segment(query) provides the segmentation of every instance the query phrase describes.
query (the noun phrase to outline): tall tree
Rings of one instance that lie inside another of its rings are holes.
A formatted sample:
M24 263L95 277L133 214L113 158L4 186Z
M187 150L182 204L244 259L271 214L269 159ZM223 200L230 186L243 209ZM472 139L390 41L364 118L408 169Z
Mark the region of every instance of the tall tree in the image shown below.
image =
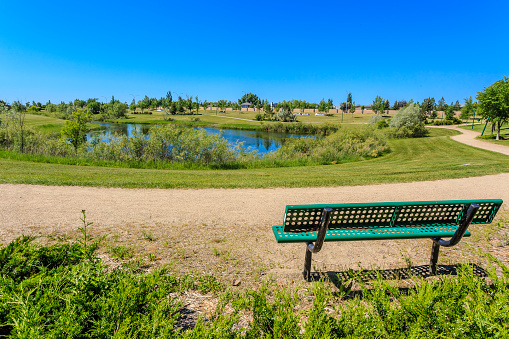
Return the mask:
M261 101L259 97L255 94L251 93L246 93L238 100L239 104L245 103L249 103L256 106L257 105L261 103Z
M488 119L497 125L497 133L496 140L500 140L500 129L503 124L509 122L509 78L504 76L504 79L498 81L482 91L478 93L476 97L479 103L479 112L484 118Z
M461 113L460 118L463 119L467 119L471 116L469 115L474 112L474 105L472 97L470 96L469 98L465 98L464 101L465 104L464 105L461 109Z
M444 105L446 105L446 103L444 97L442 97L438 102L437 107L436 107L438 111L443 111L444 109Z

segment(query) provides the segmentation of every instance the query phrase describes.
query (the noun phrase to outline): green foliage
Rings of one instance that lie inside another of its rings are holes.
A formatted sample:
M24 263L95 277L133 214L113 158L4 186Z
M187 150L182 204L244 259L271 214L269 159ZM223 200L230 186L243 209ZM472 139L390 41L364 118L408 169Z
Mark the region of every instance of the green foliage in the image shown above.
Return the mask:
M482 91L478 93L476 97L479 102L479 113L485 118L497 124L497 140L499 140L500 134L500 129L503 124L509 122L509 78L504 76L504 79L498 81Z
M423 137L428 135L429 133L424 125L425 115L418 105L412 104L401 109L397 111L397 112L391 120L388 126L392 129L389 133L389 137L394 138Z
M348 129L337 132L325 138L308 139L304 138L290 140L278 150L266 156L267 159L288 159L313 161L320 164L326 164L343 162L358 158L375 158L389 151L386 138L383 134L378 131L371 128L360 128L356 129Z
M389 125L392 128L398 129L402 127L413 127L422 124L425 119L421 111L418 106L414 104L401 109L395 114Z
M73 113L70 121L67 121L61 131L61 135L62 139L68 142L74 146L76 151L80 145L86 142L86 135L89 131L87 124L91 119L91 114L87 107L87 109L78 109Z
M239 100L238 98L238 103L239 105L245 103L249 103L254 106L253 107L261 104L261 100L260 99L256 94L250 93L245 93Z
M377 95L373 102L371 106L371 108L375 113L375 114L379 112L379 113L383 113L383 111L385 106L384 99L381 97Z
M461 113L460 118L465 120L469 118L470 118L470 116L474 111L474 104L472 98L473 97L469 97L464 99L465 104L464 105L461 109Z
M127 112L128 106L127 104L117 101L112 104L111 103L108 112L108 117L114 119L125 118Z
M293 122L297 121L296 117L291 111L283 110L282 111L275 114L274 114L273 118L275 121L288 122Z
M258 114L260 113L256 114L255 119L258 121L263 121L264 119L264 115L262 114Z

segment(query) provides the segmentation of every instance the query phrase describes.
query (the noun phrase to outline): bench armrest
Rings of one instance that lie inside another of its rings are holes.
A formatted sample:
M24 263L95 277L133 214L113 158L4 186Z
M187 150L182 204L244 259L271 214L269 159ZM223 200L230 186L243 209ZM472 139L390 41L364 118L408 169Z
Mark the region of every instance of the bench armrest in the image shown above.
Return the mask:
M450 247L456 245L462 238L469 226L472 220L480 206L475 203L469 205L466 213L464 214L459 223L459 225L455 233L450 240L445 240L437 238L431 239L438 245L446 247Z
M316 253L320 251L322 247L328 227L330 221L330 217L333 210L329 207L325 207L323 210L317 238L314 244L310 242L307 244L308 250L312 253Z

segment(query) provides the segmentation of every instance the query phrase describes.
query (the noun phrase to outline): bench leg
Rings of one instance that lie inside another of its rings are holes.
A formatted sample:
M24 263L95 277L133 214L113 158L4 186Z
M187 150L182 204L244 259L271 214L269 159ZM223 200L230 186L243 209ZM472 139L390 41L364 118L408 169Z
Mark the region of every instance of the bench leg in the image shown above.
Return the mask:
M430 270L432 275L436 275L438 257L440 248L440 245L434 242L433 242L431 255L430 266Z
M312 252L309 250L308 245L309 244L306 244L306 248L305 261L303 275L305 280L308 281L310 280L311 270L311 266Z

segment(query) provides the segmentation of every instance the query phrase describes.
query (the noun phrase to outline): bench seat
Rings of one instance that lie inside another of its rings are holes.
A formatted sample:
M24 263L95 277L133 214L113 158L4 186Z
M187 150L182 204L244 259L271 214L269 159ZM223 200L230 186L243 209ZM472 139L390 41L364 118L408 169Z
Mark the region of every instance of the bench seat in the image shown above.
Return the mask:
M499 199L477 199L470 200L424 201L333 204L301 205L287 205L284 218L283 225L278 225L271 227L277 243L306 243L306 248L304 276L309 281L310 275L312 254L320 251L324 242L337 241L350 241L428 238L432 240L432 251L430 263L430 271L435 274L440 246L447 247L455 246L464 236L471 236L467 229L470 224L482 224L491 223L503 202Z
M373 240L396 239L431 238L453 237L458 227L450 226L425 226L421 227L403 227L383 228L345 229L327 230L324 241L350 241ZM289 232L284 232L284 226L281 225L277 226L273 226L273 232L278 243L315 242L319 231L311 231L303 233ZM463 236L467 237L472 234L467 230Z

